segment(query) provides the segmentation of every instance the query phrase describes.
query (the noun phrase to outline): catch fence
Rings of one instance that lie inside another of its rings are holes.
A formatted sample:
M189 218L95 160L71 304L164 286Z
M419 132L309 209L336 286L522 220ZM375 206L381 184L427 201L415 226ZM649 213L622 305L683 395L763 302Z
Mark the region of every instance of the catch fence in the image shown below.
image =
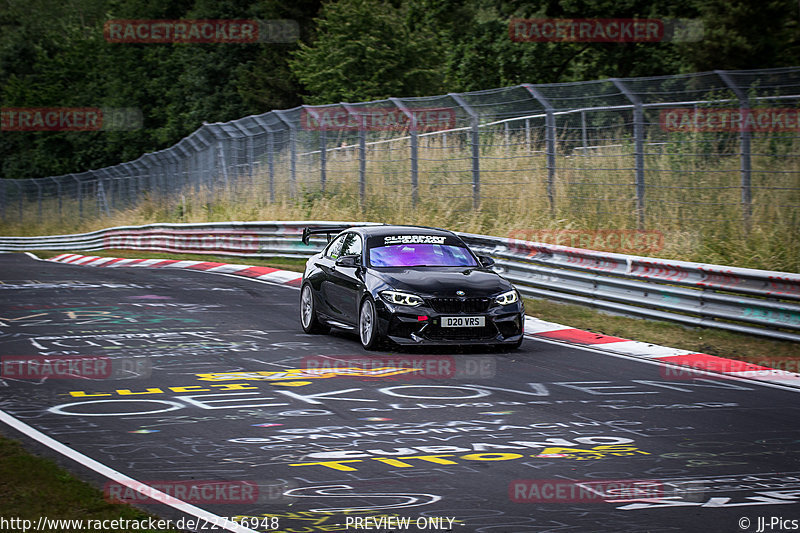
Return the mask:
M102 217L152 200L180 208L193 201L242 203L307 202L324 197L381 208L402 206L423 210L433 202L445 200L449 209L546 214L556 220L578 220L582 226L671 230L714 229L722 238L729 227L746 230L754 224L778 224L800 231L800 185L798 103L800 99L800 67L744 71L720 71L661 77L610 79L586 82L518 86L446 95L300 107L255 115L224 123L206 124L170 148L143 155L134 161L80 173L23 180L7 176L0 180L0 216L5 221L36 221L49 214L72 220Z

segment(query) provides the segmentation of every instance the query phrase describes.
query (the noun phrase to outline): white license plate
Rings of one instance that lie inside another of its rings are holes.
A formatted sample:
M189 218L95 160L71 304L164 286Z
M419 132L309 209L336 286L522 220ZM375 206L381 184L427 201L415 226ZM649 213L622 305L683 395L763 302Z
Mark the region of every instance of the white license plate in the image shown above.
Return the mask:
M464 316L462 317L441 317L441 327L485 327L485 316Z

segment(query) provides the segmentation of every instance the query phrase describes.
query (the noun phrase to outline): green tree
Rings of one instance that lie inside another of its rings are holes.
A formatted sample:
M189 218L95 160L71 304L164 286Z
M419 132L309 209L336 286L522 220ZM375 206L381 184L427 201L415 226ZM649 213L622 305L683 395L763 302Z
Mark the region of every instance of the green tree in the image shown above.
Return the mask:
M332 103L342 101L354 102L398 96L419 96L437 94L445 91L441 69L442 54L439 41L424 26L413 32L407 23L405 9L381 0L344 0L324 5L317 20L317 39L309 45L302 44L288 64L307 92L303 99L310 104Z
M794 0L769 0L757 2L750 0L706 0L699 3L705 30L704 40L691 46L686 46L682 49L692 71L708 71L716 69L752 69L800 65L800 15L798 2Z
M508 29L510 18L664 18L691 17L698 13L693 0L621 0L566 0L536 3L520 1L472 0L464 2L453 0L408 0L411 20L417 25L429 28L436 34L446 52L444 67L448 91L478 90L522 83L546 83L591 80L607 77L647 76L677 73L687 70L688 62L682 57L682 48L675 43L533 42L513 42L509 36Z
M113 19L274 19L278 18L299 20L303 35L308 39L319 0L303 0L286 9L279 0L181 0L165 3L148 0L72 0L68 6L45 0L7 0L0 14L0 103L5 107L91 107L138 108L144 117L143 129L132 131L73 132L5 132L0 135L0 175L9 178L26 178L85 171L135 159L144 153L168 147L207 122L225 121L300 103L298 82L288 74L288 52L297 47L296 43L210 44L140 44L107 42L102 35L103 22Z

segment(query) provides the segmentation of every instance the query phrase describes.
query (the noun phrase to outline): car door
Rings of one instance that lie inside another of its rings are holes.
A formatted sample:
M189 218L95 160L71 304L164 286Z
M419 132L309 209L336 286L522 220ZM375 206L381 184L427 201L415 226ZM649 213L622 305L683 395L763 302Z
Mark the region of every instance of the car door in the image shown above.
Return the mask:
M336 317L346 324L355 325L358 319L359 296L364 285L363 280L363 269L359 267L362 263L363 242L361 235L351 231L347 236L342 247L339 251L338 257L349 256L359 256L358 266L333 265L329 278L329 283L327 287L327 294L332 310L337 313Z
M319 296L318 308L320 313L332 318L339 318L340 314L331 298L336 292L331 290L334 283L332 279L335 269L335 260L340 256L342 247L346 239L349 234L342 234L335 238L327 247L325 251L320 258L316 260L315 267L319 268L319 282L318 286Z

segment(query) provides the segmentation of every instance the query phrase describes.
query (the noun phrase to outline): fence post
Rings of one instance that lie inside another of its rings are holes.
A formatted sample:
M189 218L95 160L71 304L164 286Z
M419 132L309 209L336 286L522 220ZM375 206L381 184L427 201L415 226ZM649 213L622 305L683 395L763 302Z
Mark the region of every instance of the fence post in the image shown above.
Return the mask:
M83 204L82 187L82 183L78 177L74 174L69 174L75 181L77 186L76 189L76 194L78 203L79 211L79 219L83 219Z
M181 160L177 153L178 149L174 146L166 151L169 161L167 162L168 176L171 186L171 193L174 195L180 191L180 171L179 164Z
M6 180L0 180L0 217L4 222L6 218L7 187Z
M39 183L39 179L32 179L33 182L37 189L37 196L38 216L38 220L41 224L42 218L42 192L41 187Z
M529 117L528 119L527 117L525 120L525 137L527 149L530 151L532 147L531 146L530 122L530 121Z
M268 124L263 116L264 115L254 115L253 118L258 125L267 133L267 147L266 151L267 155L268 171L269 187L270 203L274 203L274 133L272 129Z
M99 176L97 181L101 184L102 198L102 205L107 215L110 214L110 207L113 208L113 185L106 176L107 173L105 169L94 171Z
M214 141L216 140L212 135L212 139L204 138L203 141L207 144L204 148L206 156L207 175L207 182L211 196L216 200L217 189L218 165L218 160L216 152L216 147Z
M255 156L254 136L249 133L246 134L245 141L246 150L245 155L245 161L247 161L248 177L249 183L250 181L250 186L254 188L255 184L253 173L253 167Z
M640 98L636 94L632 93L626 85L620 80L615 78L610 79L634 106L633 114L634 134L635 180L638 221L638 229L642 230L645 226L645 188L644 165L644 125L643 106Z
M740 128L740 144L741 148L740 161L741 189L741 198L743 210L743 218L745 230L749 232L751 225L752 206L751 167L751 147L752 133L746 128ZM735 83L728 72L721 70L715 70L715 72L734 93L739 101L743 113L749 113L750 107L750 103L748 95Z
M117 178L120 182L118 188L121 207L124 209L130 206L130 192L129 163L125 162L114 167L117 174Z
M215 151L214 139L210 140L206 138L201 138L205 145L203 149L205 153L206 178L208 205L216 201L217 197L216 184L217 159Z
M586 157L588 149L588 139L586 119L585 110L581 110L581 125L582 135L583 155Z
M275 200L274 183L275 170L274 165L274 134L272 130L268 130L267 134L268 136L268 163L269 185L270 203L274 203Z
M62 217L62 186L60 180L61 176L57 177L59 178L54 177L50 178L55 182L57 188L58 202L58 209L59 219L63 218Z
M416 119L413 114L404 103L397 98L392 97L388 99L408 118L409 122L410 147L411 189L412 207L416 207L418 202L418 131Z
M306 115L311 114L319 126L319 130L320 170L320 189L324 194L326 187L326 177L327 155L327 126L321 121L317 110L309 106L303 105L303 108L306 113Z
M547 98L535 87L529 83L521 85L545 108L546 156L546 166L548 175L547 186L547 194L552 214L555 212L555 192L556 164L556 125L554 113L554 109Z
M479 116L470 105L466 103L461 95L457 93L447 93L463 109L470 115L471 123L472 173L473 205L473 209L479 209L481 196L480 187L480 159Z
M296 162L297 158L296 145L296 125L285 117L285 111L281 110L275 110L274 112L279 119L286 125L289 130L290 158L290 197L293 198L296 196Z
M189 151L184 147L182 143L178 143L177 148L181 153L180 157L176 156L176 171L178 175L180 191L181 195L184 195L189 188L190 184L189 165L191 158Z
M234 162L234 178L237 186L240 179L240 166L239 162L243 159L246 163L249 186L254 189L254 183L252 170L254 155L253 136L249 131L242 123L245 120L243 119L230 122L230 124L238 130L243 135L231 139L236 142L236 152L233 156ZM241 150L242 139L244 142L244 157L242 158L238 155Z
M228 171L228 163L225 151L225 146L226 140L224 139L217 138L216 146L217 160L217 166L221 171L223 178L224 188L230 188L230 183Z
M17 186L19 195L18 209L19 220L21 224L23 221L23 209L24 191L23 187L20 183L21 180L14 180Z
M143 190L141 183L142 178L140 166L141 164L138 159L130 162L131 172L129 188L130 197L131 197L133 206L137 204L141 201Z
M177 154L178 150L178 147L174 147L167 152L170 160L168 164L169 172L169 178L172 183L172 193L176 198L183 188L181 177L181 162L183 159Z
M104 211L106 216L110 216L110 212L109 210L107 196L102 178L95 177L95 171L90 169L89 174L96 178L95 179L97 191L98 212Z
M201 156L202 148L198 142L191 135L185 139L192 149L191 164L189 167L189 179L192 181L195 194L199 200L200 197L203 173Z
M107 178L108 189L108 193L110 197L110 204L112 211L117 209L116 195L119 187L116 183L116 179L112 172L113 167L109 167L100 170Z
M125 202L123 177L121 175L120 165L116 165L108 168L111 176L111 179L114 183L114 188L115 198L112 202L112 205L116 208L120 207L124 208Z
M358 111L349 104L343 102L339 104L345 108L349 115L356 115L359 125L358 133L359 149L359 204L363 211L365 205L366 189L366 132L365 123Z

